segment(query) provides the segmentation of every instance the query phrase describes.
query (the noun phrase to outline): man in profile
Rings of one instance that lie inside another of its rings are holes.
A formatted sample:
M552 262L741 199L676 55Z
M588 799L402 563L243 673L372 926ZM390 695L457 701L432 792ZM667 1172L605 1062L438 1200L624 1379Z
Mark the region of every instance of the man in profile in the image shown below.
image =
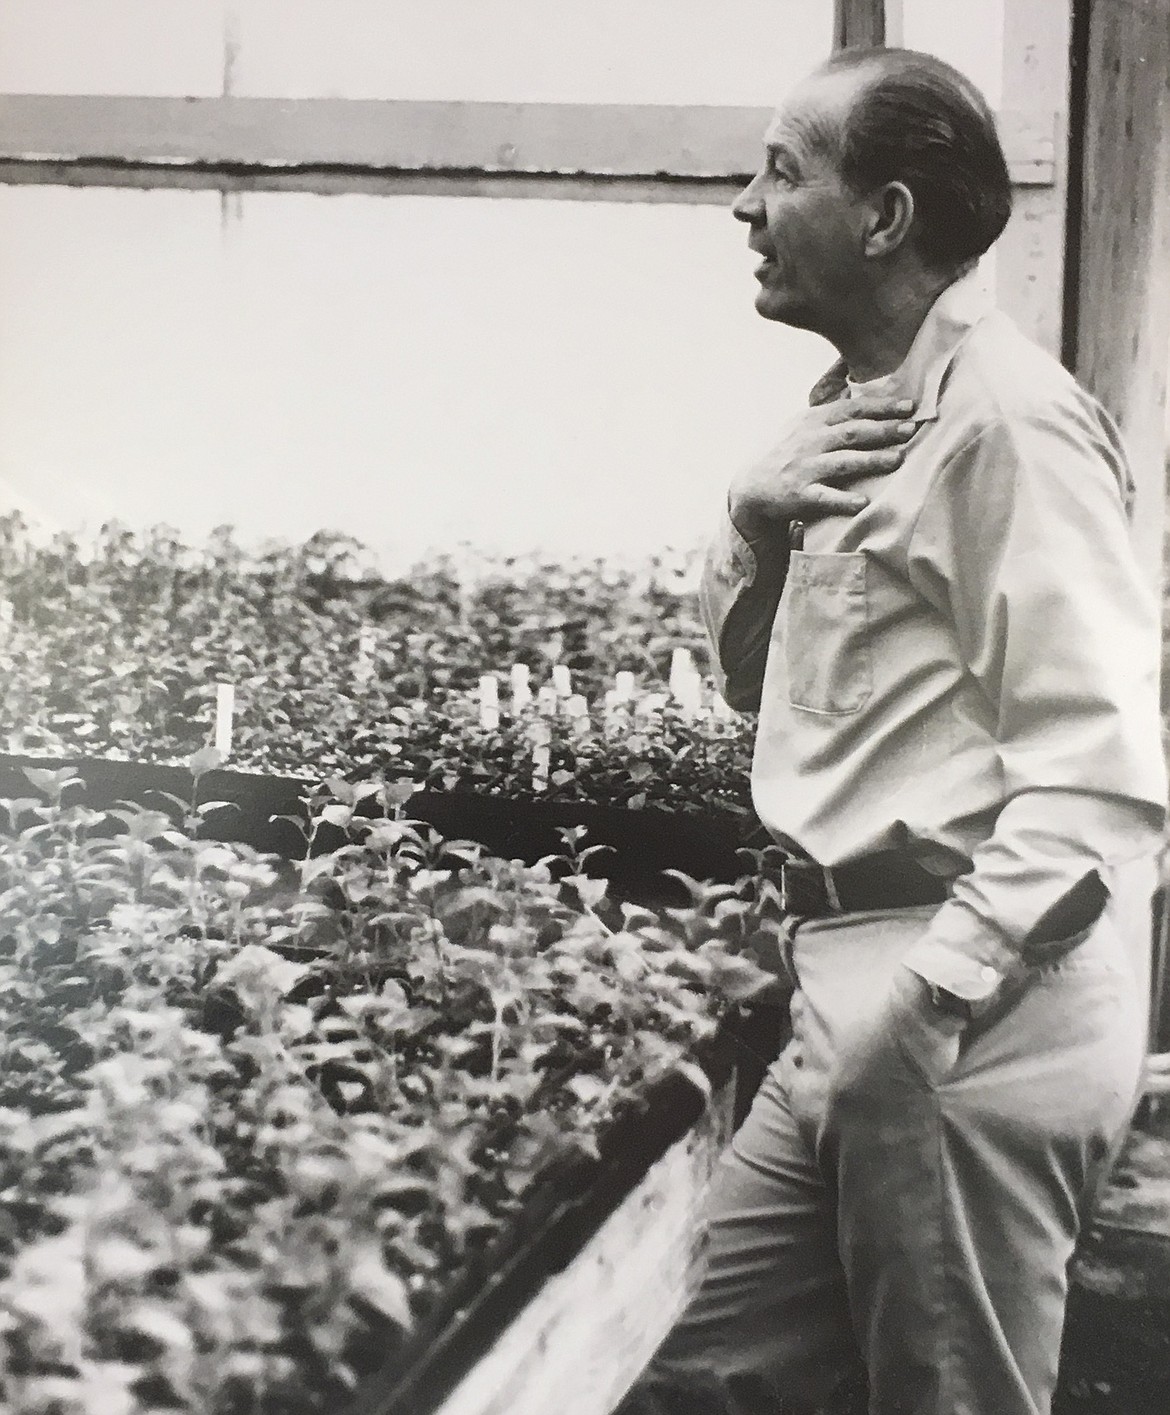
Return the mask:
M701 1415L868 1410L873 1415L1045 1415L1055 1386L1069 1261L1086 1208L1132 1112L1145 1047L1140 991L1109 903L1116 866L1157 849L1167 797L1159 727L1157 613L1128 538L1132 485L1115 427L1071 377L985 301L974 267L1008 222L1012 189L992 116L979 92L958 72L928 55L883 49L841 53L800 86L770 123L763 167L734 205L758 256L758 313L824 335L841 356L775 450L736 476L704 577L704 609L730 704L759 713L752 786L761 819L783 850L793 1038L768 1075L713 1184L706 1276L625 1409Z

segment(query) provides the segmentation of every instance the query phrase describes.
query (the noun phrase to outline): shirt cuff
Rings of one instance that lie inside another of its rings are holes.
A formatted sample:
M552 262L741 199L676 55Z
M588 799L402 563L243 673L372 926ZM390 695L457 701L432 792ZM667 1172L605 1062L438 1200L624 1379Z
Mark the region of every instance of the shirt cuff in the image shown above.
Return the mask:
M979 1003L989 999L1009 975L1019 973L1020 958L1002 936L975 920L973 915L951 903L939 911L926 935L909 950L902 960L904 965L928 983L968 1002Z

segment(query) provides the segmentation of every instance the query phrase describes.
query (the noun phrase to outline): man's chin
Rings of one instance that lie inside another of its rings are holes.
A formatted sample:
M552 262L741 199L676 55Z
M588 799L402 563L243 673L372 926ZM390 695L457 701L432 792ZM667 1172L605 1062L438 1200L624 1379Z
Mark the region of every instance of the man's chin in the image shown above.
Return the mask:
M782 290L763 284L757 292L754 303L757 313L767 319L800 328L808 327L806 315L798 301Z

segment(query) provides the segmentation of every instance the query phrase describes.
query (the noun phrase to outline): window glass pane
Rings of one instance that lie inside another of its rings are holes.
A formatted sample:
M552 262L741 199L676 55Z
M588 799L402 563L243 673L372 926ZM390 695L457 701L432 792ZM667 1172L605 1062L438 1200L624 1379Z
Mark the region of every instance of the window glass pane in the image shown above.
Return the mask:
M247 536L301 537L328 526L407 553L465 538L486 546L544 546L591 552L690 544L706 535L736 465L766 445L832 357L823 341L760 320L744 229L719 207L481 199L255 194L224 202L214 193L17 187L0 189L0 423L0 473L9 496L56 524L169 521L192 535L231 521Z
M520 101L771 105L791 83L829 53L832 40L833 0L583 0L575 4L551 4L546 0L334 0L237 0L240 49L235 72L236 92L273 96L321 96Z
M567 6L545 0L99 0L4 0L0 10L0 92L205 95L225 92L278 97L340 97L468 100L770 104L795 78L819 62L831 47L833 0L587 0Z
M49 0L2 0L0 7L0 93L184 95L209 96L222 93L224 72L224 7L215 0Z

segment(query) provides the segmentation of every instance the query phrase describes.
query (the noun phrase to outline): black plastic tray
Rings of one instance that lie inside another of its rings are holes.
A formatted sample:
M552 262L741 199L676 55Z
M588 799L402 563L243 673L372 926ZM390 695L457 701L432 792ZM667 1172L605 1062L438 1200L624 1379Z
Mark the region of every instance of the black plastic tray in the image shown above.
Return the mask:
M636 811L621 807L533 798L419 791L403 805L404 816L432 825L443 836L477 842L494 855L531 863L564 850L560 828L580 826L587 830L586 844L611 847L589 859L588 873L611 881L617 894L643 902L683 903L686 895L661 872L673 868L701 880L732 882L745 870L736 852L742 846L761 843L759 823L725 812L675 812L649 807ZM199 782L199 802L227 801L232 808L208 813L200 830L205 839L242 843L292 860L305 854L304 835L283 816L305 818L303 799L317 784L309 779L218 769L206 773ZM161 809L165 804L162 793L190 800L193 780L185 767L98 758L0 755L0 799L36 795L23 770L73 768L84 783L68 796L100 811L127 802ZM343 842L343 833L325 826L316 837L315 852L326 852Z

